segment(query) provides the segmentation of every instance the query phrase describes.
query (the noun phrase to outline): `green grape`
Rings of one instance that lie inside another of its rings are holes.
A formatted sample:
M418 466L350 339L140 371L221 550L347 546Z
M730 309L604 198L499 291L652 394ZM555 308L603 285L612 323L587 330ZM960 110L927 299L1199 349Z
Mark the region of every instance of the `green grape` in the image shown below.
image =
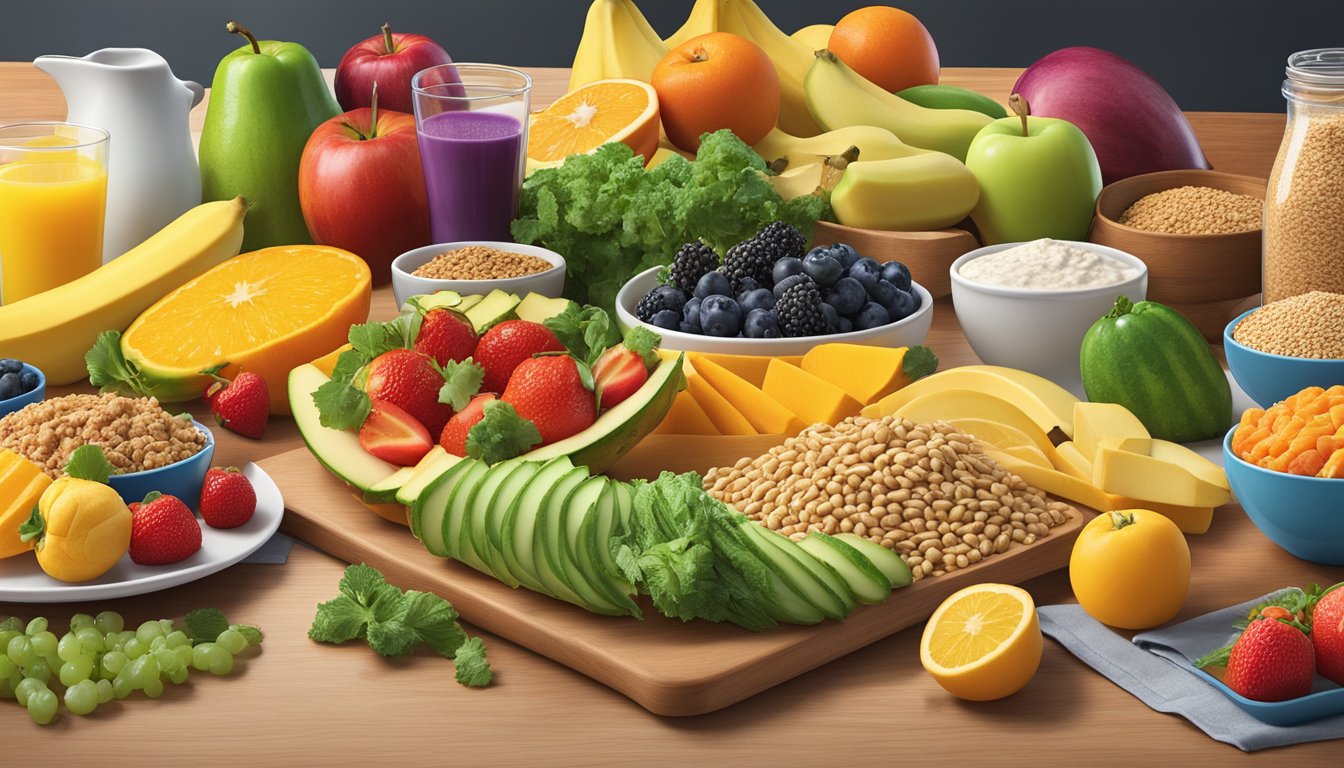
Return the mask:
M75 633L80 629L86 627L91 627L95 626L95 620L93 616L83 613L75 613L70 620L70 630Z
M102 656L101 661L101 668L104 678L110 679L114 677L125 667L129 660L125 654L119 651L109 651Z
M12 616L0 621L0 632L9 631L15 631L22 633L24 629L24 623L18 616Z
M137 637L133 637L124 644L123 652L129 659L134 660L143 656L149 649L148 643L143 642Z
M99 703L98 686L90 680L85 679L72 686L68 687L64 695L64 701L67 709L73 714L82 716L92 713L97 707Z
M0 680L6 679L12 674L18 670L19 666L5 655L0 655Z
M105 704L111 701L114 697L114 685L110 680L104 679L98 681L95 686L98 704Z
M157 661L151 656L147 654L132 662L130 666L130 673L131 679L136 688L143 689L160 678L160 671Z
M182 667L190 669L193 662L193 649L191 645L177 647L172 649L174 653L177 657Z
M85 652L90 653L102 652L105 648L103 636L98 630L92 627L85 627L76 631L76 636Z
M199 671L208 671L215 675L226 675L231 672L233 664L233 657L227 650L217 644L206 642L193 647L193 668Z
M30 639L26 636L20 635L11 639L7 645L6 650L7 655L12 661L21 666L26 666L32 664L37 658L37 654L32 650Z
M39 659L24 668L25 675L30 678L36 678L45 684L49 683L53 673L52 672L51 665L44 660Z
M146 621L139 626L136 631L136 637L147 645L153 638L162 636L165 634L162 627L158 621Z
M98 630L105 635L121 632L124 628L124 619L120 614L114 611L103 611L98 614L95 619L95 625Z
M166 673L166 677L173 683L179 685L183 683L188 679L190 672L190 667L186 665L181 665L170 670Z
M73 686L80 682L89 680L94 670L94 662L92 657L88 655L81 655L75 659L64 663L59 669L59 678L62 684L68 687Z
M30 637L43 632L47 631L48 625L48 620L44 617L36 617L30 621L25 629L25 634Z
M32 678L24 678L15 688L15 696L21 706L27 706L31 694L39 690L47 690L46 684L39 680Z
M0 651L7 647L8 643L15 637L23 636L23 632L13 629L7 629L3 630L0 630Z
M232 629L228 629L221 633L215 642L231 654L237 654L244 650L248 645L246 638L240 633Z
M179 630L171 633L165 639L166 646L171 649L186 645L189 646L191 642L189 637L183 632Z
M26 706L31 717L37 724L44 725L50 723L57 713L58 705L58 699L55 693L44 687L32 693L28 698Z
M171 649L165 647L157 650L151 654L158 665L161 673L164 674L180 666L180 662L175 652Z
M9 698L15 698L15 688L25 679L16 666L14 670L10 675L4 676L0 676L0 699Z
M154 638L150 643L150 651L155 651L162 650L167 648L166 636L159 636Z
M122 674L118 674L116 678L112 682L114 698L119 700L127 697L134 689L129 677L124 671Z
M160 619L158 622L162 631L161 634L165 636L172 634L177 629L174 621L170 619Z
M142 689L146 695L151 698L158 698L164 691L165 687L163 681L157 677Z
M57 647L57 655L60 660L64 662L70 661L84 653L83 649L78 639L74 633L67 633L60 638Z
M45 659L50 663L59 660L57 653L58 640L54 634L50 632L44 631L30 637L30 643L34 653L39 657Z

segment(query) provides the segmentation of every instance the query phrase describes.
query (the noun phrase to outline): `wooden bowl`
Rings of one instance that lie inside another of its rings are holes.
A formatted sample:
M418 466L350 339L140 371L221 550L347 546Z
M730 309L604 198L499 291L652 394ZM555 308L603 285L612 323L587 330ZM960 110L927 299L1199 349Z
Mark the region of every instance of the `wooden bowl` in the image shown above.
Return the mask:
M830 222L816 222L813 231L813 245L845 243L854 247L860 254L881 262L900 261L910 269L913 279L927 289L935 300L951 294L950 266L956 258L979 247L979 243L972 233L964 229L954 228L932 231L901 232L854 228Z
M1261 305L1261 293L1256 293L1249 296L1219 301L1185 304L1173 302L1166 304L1181 314L1192 323L1211 344L1221 345L1223 341L1223 330L1229 322L1248 310ZM1151 299L1151 276L1149 294Z
M1193 304L1239 300L1261 291L1261 229L1229 234L1184 235L1150 232L1119 224L1118 219L1135 201L1151 193L1184 186L1202 186L1264 199L1266 179L1202 170L1175 170L1145 174L1124 179L1106 186L1098 196L1089 240L1130 253L1145 261L1149 269L1148 298L1162 303Z

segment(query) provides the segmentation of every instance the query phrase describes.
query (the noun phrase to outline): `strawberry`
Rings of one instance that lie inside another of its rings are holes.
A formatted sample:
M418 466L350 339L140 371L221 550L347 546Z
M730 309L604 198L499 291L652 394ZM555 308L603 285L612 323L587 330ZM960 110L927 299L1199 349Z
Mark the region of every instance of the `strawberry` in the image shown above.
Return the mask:
M1233 645L1229 654L1224 682L1234 691L1251 700L1266 702L1282 701L1306 695L1311 691L1315 670L1313 643L1298 624L1271 618L1259 618L1251 621Z
M506 388L515 369L522 362L542 352L562 352L566 349L553 332L541 324L520 320L510 320L495 325L482 335L472 358L486 370L481 391L500 393Z
M1344 685L1344 584L1338 584L1328 590L1316 603L1312 616L1312 631L1311 638L1314 648L1317 671L1322 676L1340 685Z
M500 399L514 407L518 415L534 423L542 438L541 445L546 445L576 434L591 425L596 420L596 405L592 387L591 372L572 357L565 355L546 355L524 360L516 367Z
M395 406L409 414L431 434L439 433L453 413L451 404L440 402L440 392L445 382L444 376L428 356L409 349L393 349L374 358L360 375L362 387L372 401L382 400Z
M175 563L185 559L201 548L202 534L200 526L190 510L181 500L174 496L161 494L156 491L147 495L143 501L130 505L133 516L129 553L133 562L143 565L163 565Z
M463 315L451 310L439 308L428 311L423 317L420 328L413 345L415 350L432 358L441 366L451 361L461 361L472 355L476 348L478 337L470 321Z
M639 353L625 345L616 345L602 352L593 367L595 387L602 410L606 410L625 400L636 392L648 378L648 371L643 358Z
M466 407L454 414L443 429L439 439L439 444L444 450L453 455L466 457L466 441L470 429L484 417L484 407L487 402L496 400L496 396L492 393L481 393L472 398Z
M250 521L256 509L256 494L249 480L235 466L224 469L215 467L207 472L201 492L200 513L205 522L212 527L223 529L239 527Z
M386 462L400 466L413 466L433 447L433 441L427 428L405 410L387 401L372 399L370 413L359 431L359 443L366 452Z
M262 438L267 424L270 407L270 396L266 381L256 373L244 371L238 374L232 382L216 376L216 381L207 390L206 397L218 424L245 437Z

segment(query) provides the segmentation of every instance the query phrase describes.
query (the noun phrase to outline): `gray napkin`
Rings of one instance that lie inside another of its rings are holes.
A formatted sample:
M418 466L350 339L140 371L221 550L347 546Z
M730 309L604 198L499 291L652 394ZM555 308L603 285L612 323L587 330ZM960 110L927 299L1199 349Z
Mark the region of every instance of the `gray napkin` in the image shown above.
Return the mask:
M1084 662L1158 712L1180 715L1214 739L1248 752L1276 746L1344 738L1344 715L1318 720L1291 727L1275 726L1261 722L1240 709L1220 691L1190 672L1193 660L1230 641L1236 632L1233 625L1253 607L1278 593L1270 594L1156 631L1136 635L1132 643L1094 619L1076 604L1042 606L1038 610L1041 630Z
M289 537L277 532L260 548L240 562L247 564L282 564L286 563L294 542Z

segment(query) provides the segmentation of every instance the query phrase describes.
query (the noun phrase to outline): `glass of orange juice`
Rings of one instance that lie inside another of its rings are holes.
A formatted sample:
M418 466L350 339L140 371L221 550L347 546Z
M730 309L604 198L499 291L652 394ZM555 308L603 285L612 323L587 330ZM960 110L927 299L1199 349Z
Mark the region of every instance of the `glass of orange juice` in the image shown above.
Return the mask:
M0 303L11 303L61 285L90 272L100 266L106 201L107 177L106 168L109 134L100 128L63 122L32 122L0 126Z

